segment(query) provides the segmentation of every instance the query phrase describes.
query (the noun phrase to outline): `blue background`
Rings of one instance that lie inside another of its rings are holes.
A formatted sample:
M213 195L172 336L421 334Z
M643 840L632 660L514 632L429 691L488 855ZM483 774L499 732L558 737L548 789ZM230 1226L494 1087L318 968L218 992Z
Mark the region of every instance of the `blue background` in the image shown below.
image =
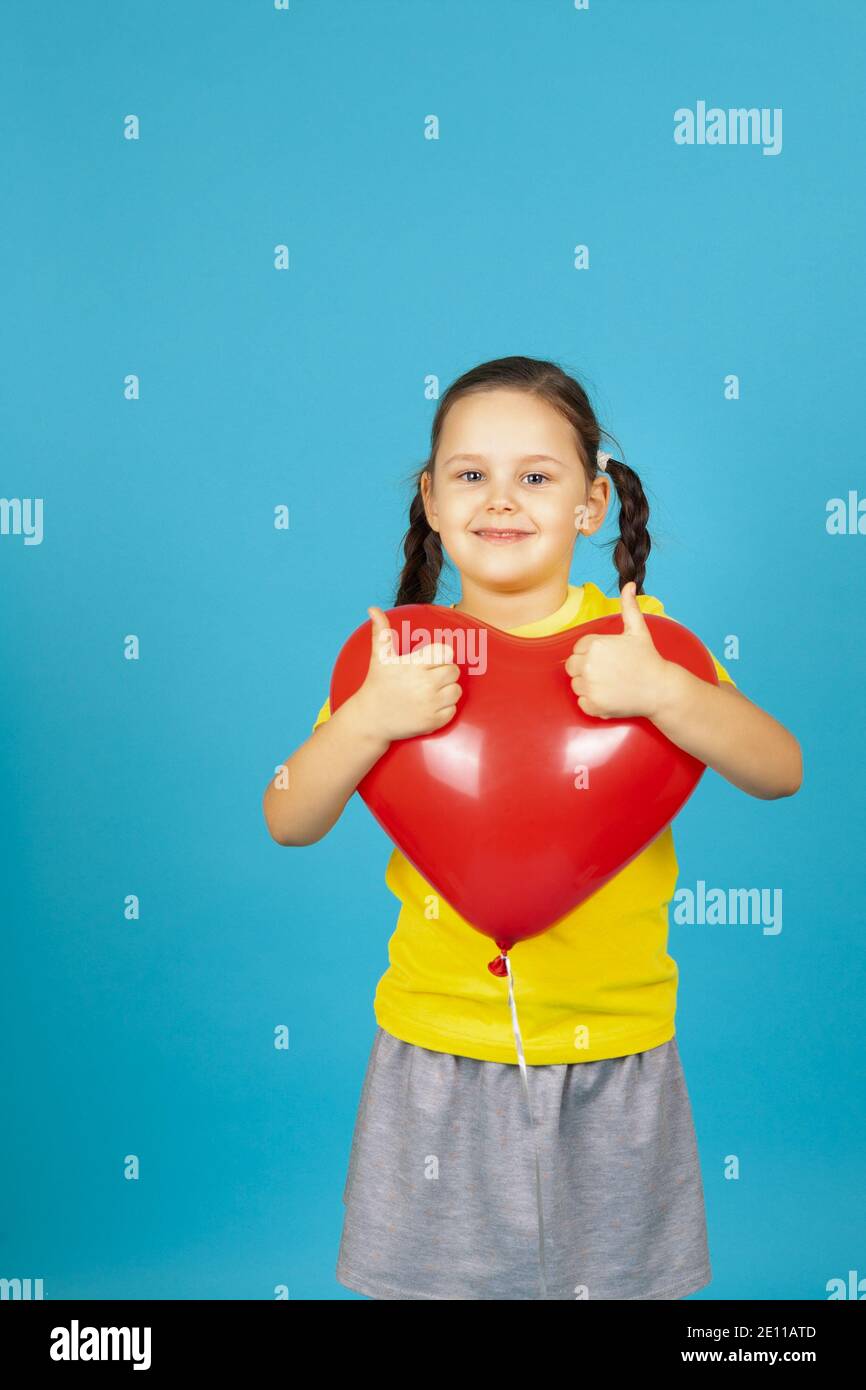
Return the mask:
M796 797L765 803L709 772L676 823L681 885L782 888L784 928L671 926L670 949L680 968L678 1034L702 1155L714 1280L697 1298L827 1298L827 1280L866 1270L863 1191L862 709L864 536L827 534L827 500L863 488L862 53L866 19L859 3L595 0L582 12L567 0L253 3L163 3L140 6L8 6L2 93L4 188L2 358L3 496L45 498L43 544L2 535L3 1016L1 1276L44 1278L46 1298L270 1298L285 1283L292 1299L355 1298L334 1279L349 1145L397 903L382 882L390 844L356 795L327 839L307 849L277 847L266 832L260 798L272 772L309 734L339 648L372 604L392 605L411 493L404 478L425 459L434 408L424 384L509 352L553 358L579 376L649 492L654 543L645 587L720 656L743 691L794 731L804 747L805 781ZM672 113L698 103L784 109L783 148L677 146ZM615 509L598 538L578 541L572 577L615 593ZM141 660L122 658L126 634L140 636ZM590 270L573 269L574 245L590 246ZM128 373L140 375L141 400L123 398ZM126 1154L140 1156L140 1180L123 1178ZM128 893L140 895L141 920L124 919ZM740 400L724 399L726 374L740 376ZM122 138L129 113L141 118L140 140ZM740 1180L724 1179L726 1155L740 1157ZM290 270L273 268L279 243L290 246ZM277 1025L290 1027L289 1051L272 1046ZM273 529L278 504L290 507L290 529ZM440 139L423 138L428 115L440 117ZM453 574L439 601L460 596Z

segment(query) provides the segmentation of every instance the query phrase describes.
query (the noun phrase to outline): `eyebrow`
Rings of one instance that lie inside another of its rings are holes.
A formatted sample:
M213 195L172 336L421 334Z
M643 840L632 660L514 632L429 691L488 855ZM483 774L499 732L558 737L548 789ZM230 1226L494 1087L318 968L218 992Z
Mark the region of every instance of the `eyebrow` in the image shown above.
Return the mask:
M484 456L479 454L459 453L454 455L445 462L443 468L456 461L465 461L485 463L490 461ZM518 462L523 463L531 463L548 461L556 463L563 467L565 466L562 461L552 456L544 454L531 454L522 457Z

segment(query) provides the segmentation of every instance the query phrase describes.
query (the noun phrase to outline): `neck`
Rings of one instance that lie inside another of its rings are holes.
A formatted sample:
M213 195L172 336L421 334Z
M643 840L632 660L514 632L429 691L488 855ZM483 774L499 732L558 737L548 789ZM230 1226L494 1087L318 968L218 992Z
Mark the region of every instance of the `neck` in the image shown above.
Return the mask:
M563 606L568 596L568 578L555 576L536 585L511 592L487 587L468 579L463 582L461 599L455 606L455 610L495 627L505 630L524 626L543 620Z

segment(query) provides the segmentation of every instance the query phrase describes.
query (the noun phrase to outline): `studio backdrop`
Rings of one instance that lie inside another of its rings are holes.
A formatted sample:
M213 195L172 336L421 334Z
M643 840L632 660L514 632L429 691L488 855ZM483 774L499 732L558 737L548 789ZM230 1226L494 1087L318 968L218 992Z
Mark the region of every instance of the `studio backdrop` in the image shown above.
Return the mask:
M576 375L648 490L652 544L645 586L722 661L740 689L794 732L804 749L804 782L797 796L762 802L708 771L674 825L680 869L668 947L680 970L677 1031L698 1133L714 1278L698 1298L862 1298L866 1269L863 1193L863 716L866 513L862 412L864 191L860 123L866 15L856 0L403 0L161 0L142 6L12 6L4 16L2 438L3 1094L1 1275L13 1297L330 1300L357 1297L334 1279L349 1144L398 906L383 880L392 845L357 795L327 837L306 849L275 844L261 814L265 784L311 731L341 646L373 605L393 605L411 494L406 479L427 457L431 419L446 385L473 364L513 353L551 359ZM600 534L577 541L571 579L616 595L615 506ZM437 602L459 600L459 582L446 565Z

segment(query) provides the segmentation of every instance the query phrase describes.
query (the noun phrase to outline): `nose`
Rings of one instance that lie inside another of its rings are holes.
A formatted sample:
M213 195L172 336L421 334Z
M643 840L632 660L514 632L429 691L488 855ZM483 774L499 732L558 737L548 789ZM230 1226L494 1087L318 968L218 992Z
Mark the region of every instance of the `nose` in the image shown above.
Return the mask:
M495 514L503 511L511 513L516 510L514 504L506 496L502 495L498 499L494 499L489 502L486 509L487 511Z

